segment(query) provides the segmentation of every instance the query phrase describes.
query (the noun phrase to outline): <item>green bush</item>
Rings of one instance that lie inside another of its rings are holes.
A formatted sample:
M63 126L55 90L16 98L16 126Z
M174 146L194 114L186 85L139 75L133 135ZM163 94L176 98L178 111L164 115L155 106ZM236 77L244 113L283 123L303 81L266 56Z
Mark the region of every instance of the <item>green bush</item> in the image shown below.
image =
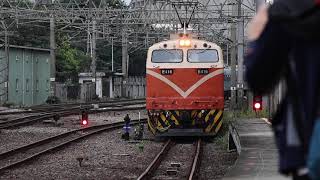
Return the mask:
M238 118L256 118L267 117L269 116L269 112L265 109L256 112L251 109L244 111L234 111L234 116Z
M10 102L4 102L3 105L4 107L8 107L9 108L15 105L14 103Z

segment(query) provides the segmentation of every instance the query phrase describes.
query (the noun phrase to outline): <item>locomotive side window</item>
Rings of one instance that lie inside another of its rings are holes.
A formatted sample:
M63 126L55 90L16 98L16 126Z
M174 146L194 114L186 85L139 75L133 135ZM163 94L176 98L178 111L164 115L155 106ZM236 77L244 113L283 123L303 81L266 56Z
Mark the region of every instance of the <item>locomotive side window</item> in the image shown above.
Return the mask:
M188 60L189 62L198 63L215 63L219 61L218 51L214 49L191 49L187 51Z
M183 51L180 49L162 49L158 50L154 50L152 53L151 61L155 63L177 63L182 62L183 58Z

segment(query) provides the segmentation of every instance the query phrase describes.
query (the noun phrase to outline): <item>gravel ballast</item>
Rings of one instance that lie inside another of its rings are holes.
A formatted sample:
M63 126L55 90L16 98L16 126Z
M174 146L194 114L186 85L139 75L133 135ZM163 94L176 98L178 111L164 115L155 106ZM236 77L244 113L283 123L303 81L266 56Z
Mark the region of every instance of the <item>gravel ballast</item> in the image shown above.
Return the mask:
M141 142L137 141L125 141L121 139L122 129L107 132L92 136L84 140L72 144L61 150L42 156L36 160L15 169L8 171L4 174L1 174L0 179L97 179L105 179L109 180L128 179L135 179L142 173L162 147L163 142L149 141L154 136L150 134L145 125L145 140ZM37 123L33 125L11 130L1 130L0 135L0 153L27 144L74 129L80 128L80 115L63 117L59 120L57 125L51 120L46 120L46 123ZM200 169L200 179L221 179L228 169L235 161L237 156L236 153L229 153L218 145L214 143L205 143L203 151L203 156ZM131 119L138 119L140 113L141 118L147 118L145 109L127 112L107 112L89 115L89 125L93 125L111 123L119 121L123 121L124 116L128 113ZM170 163L179 161L183 168L190 165L184 165L186 159L190 159L193 156L186 154L182 160L176 160L173 156L165 165L157 176L161 179L164 177L168 179L179 179L179 176L164 176L166 170ZM193 144L179 145L179 152L189 152L186 148ZM79 159L83 159L82 166L79 166Z
M159 143L151 141L143 141L141 144L134 141L132 142L125 141L120 138L121 134L121 130L115 130L117 131L108 132L93 136L85 140L78 143L75 143L64 149L48 155L43 156L32 163L6 173L0 177L0 179L116 179L136 179L139 174L153 158L161 147L163 143ZM82 166L80 167L77 159L83 158ZM143 145L143 151L139 148L142 143Z
M38 141L42 139L57 135L65 132L84 127L80 123L81 115L73 115L71 116L63 117L59 120L57 124L51 119L45 120L43 122L37 123L27 126L15 129L4 129L0 130L0 153L2 153L16 148L25 145ZM131 119L138 119L140 111L140 118L146 118L146 112L142 110L138 111L120 112L106 112L95 114L89 114L89 125L95 125L112 123L122 121L125 115L128 113Z
M162 147L162 142L149 141L145 140L140 143L136 141L125 141L120 138L122 133L121 129L115 131L99 134L77 143L74 143L63 149L47 155L43 156L29 164L26 164L18 168L5 173L0 178L1 179L106 179L110 180L127 179L136 179L145 169ZM221 179L228 169L234 162L237 154L224 152L221 148L219 151L214 143L206 143L204 146L200 170L200 179ZM180 176L168 176L165 171L169 167L171 162L177 163L181 163L180 171L184 171L188 169L190 164L192 155L184 154L182 159L176 159L177 154L173 153L153 179L178 179L185 176L186 172ZM191 144L182 144L174 147L173 152L181 152L179 153L189 152L193 148ZM79 166L78 158L83 158L82 167ZM146 139L152 138L149 132L146 131ZM143 151L139 148L143 145Z

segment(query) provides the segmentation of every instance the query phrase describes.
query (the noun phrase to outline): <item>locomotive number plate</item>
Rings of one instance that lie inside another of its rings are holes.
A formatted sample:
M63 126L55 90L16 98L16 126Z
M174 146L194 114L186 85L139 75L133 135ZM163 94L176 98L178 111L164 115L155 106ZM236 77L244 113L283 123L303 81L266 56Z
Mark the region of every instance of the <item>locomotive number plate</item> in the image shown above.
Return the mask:
M161 74L164 75L172 75L173 73L173 69L161 69Z
M205 75L209 74L209 70L207 69L197 69L197 73L200 75Z

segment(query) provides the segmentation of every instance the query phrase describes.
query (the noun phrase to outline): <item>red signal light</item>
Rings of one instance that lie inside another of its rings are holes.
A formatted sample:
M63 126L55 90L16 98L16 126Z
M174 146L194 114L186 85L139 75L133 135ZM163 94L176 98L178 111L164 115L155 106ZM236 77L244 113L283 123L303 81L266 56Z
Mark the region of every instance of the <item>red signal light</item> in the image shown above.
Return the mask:
M85 126L88 125L88 118L89 120L88 116L88 112L84 111L82 111L81 118L81 124Z
M256 109L260 109L261 108L261 104L257 102L254 104L254 108Z
M255 111L259 110L262 110L262 96L257 96L256 94L253 98L253 110Z
M87 125L88 123L89 122L85 119L82 120L82 125Z

